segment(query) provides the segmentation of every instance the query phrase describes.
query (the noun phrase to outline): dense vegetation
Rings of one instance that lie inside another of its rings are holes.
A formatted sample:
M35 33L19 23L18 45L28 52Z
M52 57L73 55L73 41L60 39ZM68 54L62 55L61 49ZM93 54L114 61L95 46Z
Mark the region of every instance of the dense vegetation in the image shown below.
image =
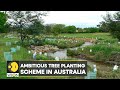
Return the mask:
M115 13L113 16L109 14L108 14L104 17L104 21L103 21L99 23L101 24L96 27L78 28L73 25L65 26L67 25L61 24L48 24L44 25L41 16L45 16L48 14L43 12L29 11L10 11L6 12L0 12L0 60L0 64L1 68L0 69L0 78L6 78L6 61L4 57L4 52L11 52L10 48L12 47L16 48L18 45L22 48L15 53L12 53L14 61L18 61L23 60L29 61L33 60L33 52L29 53L28 52L29 50L34 51L31 47L38 46L51 45L60 49L67 49L67 54L70 58L78 60L79 59L86 59L89 61L87 62L92 61L96 64L98 65L98 74L97 78L120 78L120 72L112 72L112 66L115 64L120 65L120 20L120 12ZM44 55L45 51L42 55L37 54L36 59L37 60L56 60L52 57ZM84 44L86 42L90 42L94 44L83 48L79 47ZM6 46L6 42L11 42L11 46ZM70 48L75 48L73 47L78 47L78 49L76 50L70 50ZM106 65L102 65L97 63L95 63L99 61ZM9 21L9 19L11 19L14 21ZM66 78L70 78L72 77L68 77ZM82 77L78 77L76 78L80 78Z

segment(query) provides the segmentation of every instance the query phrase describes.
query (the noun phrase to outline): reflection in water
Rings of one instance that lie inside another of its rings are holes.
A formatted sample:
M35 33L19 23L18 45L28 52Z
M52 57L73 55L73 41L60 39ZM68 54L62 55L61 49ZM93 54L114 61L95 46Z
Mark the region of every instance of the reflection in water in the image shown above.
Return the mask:
M48 52L48 56L55 57L53 58L58 57L60 58L58 59L67 59L68 58L67 53L67 49L63 49L58 51L57 51L53 53L54 52ZM81 47L80 45L81 49L83 47L89 46L94 44L90 42L85 42ZM80 47L75 47L73 48L68 48L71 50L76 50Z

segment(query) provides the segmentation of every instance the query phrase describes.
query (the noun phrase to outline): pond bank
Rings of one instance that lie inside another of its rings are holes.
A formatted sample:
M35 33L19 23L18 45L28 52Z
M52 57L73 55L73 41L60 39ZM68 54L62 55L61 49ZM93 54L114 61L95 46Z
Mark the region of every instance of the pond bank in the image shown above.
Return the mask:
M68 58L67 53L67 49L60 49L60 50L53 52L48 52L48 55L53 57L57 57L61 59L67 59ZM81 48L92 45L94 44L90 42L85 42L82 46L71 48L67 48L71 50L77 50L75 49ZM81 57L81 59L82 59L82 58Z

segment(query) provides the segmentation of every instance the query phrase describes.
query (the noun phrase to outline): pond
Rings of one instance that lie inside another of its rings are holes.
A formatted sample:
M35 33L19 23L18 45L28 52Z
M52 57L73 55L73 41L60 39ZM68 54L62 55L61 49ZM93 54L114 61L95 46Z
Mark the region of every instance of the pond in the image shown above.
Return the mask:
M67 53L67 49L63 49L59 50L55 52L49 52L48 53L47 52L48 56L55 57L53 58L58 57L60 58L58 59L67 59L68 58ZM82 46L78 47L70 48L68 49L75 50L76 50L76 49L88 46L93 45L93 43L89 42L85 42Z

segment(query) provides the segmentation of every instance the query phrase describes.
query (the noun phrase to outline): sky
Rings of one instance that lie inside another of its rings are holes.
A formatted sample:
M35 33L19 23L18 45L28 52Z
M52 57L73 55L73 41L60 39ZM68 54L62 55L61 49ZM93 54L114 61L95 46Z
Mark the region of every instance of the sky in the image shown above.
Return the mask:
M49 11L47 15L48 16L42 17L44 21L44 24L50 24L54 23L59 24L65 24L66 26L71 25L73 25L80 28L91 27L96 27L99 23L99 22L103 21L102 15L103 16L105 16L107 12L111 13L112 14L113 14L118 11L50 11Z

